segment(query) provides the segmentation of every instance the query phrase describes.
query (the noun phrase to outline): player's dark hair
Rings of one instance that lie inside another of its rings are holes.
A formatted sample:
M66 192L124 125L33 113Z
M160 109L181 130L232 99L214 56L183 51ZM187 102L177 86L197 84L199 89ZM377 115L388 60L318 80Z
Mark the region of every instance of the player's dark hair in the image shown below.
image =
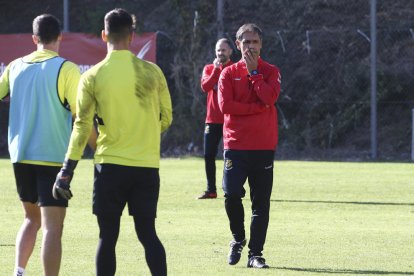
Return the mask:
M105 31L110 42L117 42L121 41L130 35L134 31L135 27L135 16L130 14L125 10L120 8L116 8L116 9L109 11L105 16L104 22L105 26Z
M238 29L238 30L236 34L236 39L240 41L241 41L244 33L246 32L250 32L257 33L259 36L260 40L262 40L262 31L256 24L252 23L248 23L243 25Z
M50 14L44 14L37 16L33 21L32 25L33 31L33 35L37 36L39 38L39 42L43 44L48 44L52 42L56 41L61 33L61 24L59 20L54 16Z

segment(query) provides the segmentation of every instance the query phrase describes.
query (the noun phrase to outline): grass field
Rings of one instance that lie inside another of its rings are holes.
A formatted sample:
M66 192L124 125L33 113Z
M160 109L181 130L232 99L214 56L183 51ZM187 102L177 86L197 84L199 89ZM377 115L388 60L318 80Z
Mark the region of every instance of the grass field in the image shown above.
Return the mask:
M203 160L194 158L182 159L164 159L161 163L161 188L157 224L157 231L166 249L169 275L366 275L414 275L414 163L355 163L276 161L274 187L272 197L270 222L264 255L271 268L265 272L246 268L247 248L243 253L240 263L234 266L227 265L226 258L231 237L224 208L224 201L221 189L217 200L195 200L196 196L205 188ZM92 160L84 160L78 165L72 185L74 196L70 203L65 223L63 260L60 275L94 275L94 260L98 236L98 229L95 218L91 213L92 173ZM0 233L0 275L11 275L14 263L14 246L15 236L22 220L22 211L16 193L12 169L8 159L2 159L0 163L1 216ZM125 210L122 220L120 237L117 248L117 275L149 275L142 249L135 236L132 221ZM39 255L41 234L27 269L29 276L42 275ZM245 200L247 235L250 212L250 202L248 196ZM217 161L219 184L223 162Z

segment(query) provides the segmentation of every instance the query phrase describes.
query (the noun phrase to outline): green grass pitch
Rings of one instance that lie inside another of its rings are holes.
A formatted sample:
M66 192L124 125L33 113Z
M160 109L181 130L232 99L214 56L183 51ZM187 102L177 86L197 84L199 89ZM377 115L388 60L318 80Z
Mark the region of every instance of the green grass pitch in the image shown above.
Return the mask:
M246 268L247 248L243 251L242 260L236 266L229 266L226 261L231 236L224 208L223 192L219 187L219 199L209 200L195 200L196 196L205 189L203 160L196 158L164 159L160 163L161 189L158 210L157 231L166 249L169 275L376 275L414 275L414 163L363 163L275 161L274 184L271 205L270 221L264 255L271 268L265 272ZM65 223L63 242L63 257L60 275L94 275L95 266L94 261L98 237L98 229L95 217L91 214L93 164L91 160L82 160L76 170L72 186L74 196L70 202ZM1 215L0 234L0 275L11 275L14 264L15 236L23 218L20 203L17 196L11 164L8 159L1 159L0 164ZM144 259L143 250L135 235L132 219L125 210L122 219L121 230L117 248L117 275L150 275ZM27 268L28 275L42 275L39 253L41 233L39 233L37 244ZM248 196L243 201L245 206L247 235L249 234L250 200ZM223 162L219 160L217 164L218 183L221 183Z

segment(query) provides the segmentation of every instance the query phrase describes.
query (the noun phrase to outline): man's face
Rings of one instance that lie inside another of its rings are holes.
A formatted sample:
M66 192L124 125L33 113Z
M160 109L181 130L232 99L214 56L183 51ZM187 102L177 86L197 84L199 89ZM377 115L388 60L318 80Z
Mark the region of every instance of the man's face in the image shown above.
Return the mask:
M242 38L241 40L236 40L236 42L237 48L241 51L242 55L243 57L245 53L244 52L249 51L256 57L260 56L260 51L262 47L262 42L258 34L254 32L247 32L243 33Z
M220 61L221 64L225 64L229 60L232 53L232 50L226 42L220 42L216 44L215 53L216 51L216 56Z

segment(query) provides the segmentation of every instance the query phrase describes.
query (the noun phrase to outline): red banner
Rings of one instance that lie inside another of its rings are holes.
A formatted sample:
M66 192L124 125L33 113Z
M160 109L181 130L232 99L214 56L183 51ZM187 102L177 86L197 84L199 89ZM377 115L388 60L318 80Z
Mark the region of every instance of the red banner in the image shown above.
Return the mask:
M60 56L73 62L78 65L82 73L103 59L106 55L106 45L101 38L94 35L79 33L63 33L63 36L59 52ZM8 64L13 60L19 57L24 56L36 50L36 46L32 40L32 34L2 34L0 37L0 76ZM135 35L131 45L130 49L137 57L156 63L156 33L144 33L139 35Z

